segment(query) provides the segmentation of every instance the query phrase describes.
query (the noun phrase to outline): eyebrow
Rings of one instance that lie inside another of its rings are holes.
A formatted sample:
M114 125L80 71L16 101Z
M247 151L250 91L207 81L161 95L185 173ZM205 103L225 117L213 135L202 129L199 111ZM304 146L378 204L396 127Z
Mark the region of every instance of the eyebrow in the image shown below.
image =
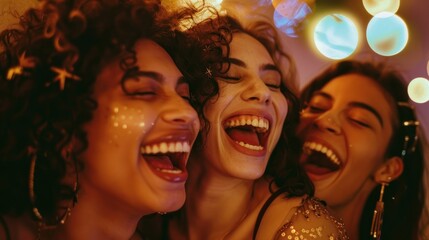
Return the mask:
M280 73L281 73L279 68L276 65L272 64L265 64L259 68L261 69L259 70L271 70L276 71Z
M245 68L247 68L247 67L246 63L239 59L235 58L229 58L229 62L232 64Z
M352 107L355 107L364 109L372 113L377 119L382 127L384 126L384 123L382 118L380 114L376 109L369 105L365 103L353 101L348 104L348 105ZM333 98L331 95L324 92L319 91L315 91L313 95L311 96L315 96L317 95L322 96L329 99L329 100L333 100Z
M165 76L160 73L152 71L138 71L133 74L140 76L143 76L154 79L154 80L159 82L162 83L165 81ZM177 80L177 85L185 83L189 83L186 78L182 75Z
M229 62L232 64L245 68L247 68L247 64L241 60L236 58L229 58ZM281 73L279 69L276 65L268 63L269 64L263 64L260 68L260 70L273 70L278 72Z

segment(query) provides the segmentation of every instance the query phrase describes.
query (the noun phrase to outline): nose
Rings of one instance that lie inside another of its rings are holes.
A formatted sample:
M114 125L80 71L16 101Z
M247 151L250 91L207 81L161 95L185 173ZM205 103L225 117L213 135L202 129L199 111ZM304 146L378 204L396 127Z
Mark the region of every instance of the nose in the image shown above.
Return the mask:
M265 104L267 104L271 102L271 91L260 78L258 81L254 81L248 84L250 85L242 92L242 98L246 101L251 101L260 103Z
M322 130L330 132L334 134L341 134L341 128L339 118L333 114L327 113L325 113L316 118L314 123L316 126L318 128Z
M167 103L168 105L165 110L161 113L161 118L166 122L173 124L192 125L192 127L196 126L198 130L199 126L198 116L196 110L187 102L183 99L183 98L179 97L173 99Z

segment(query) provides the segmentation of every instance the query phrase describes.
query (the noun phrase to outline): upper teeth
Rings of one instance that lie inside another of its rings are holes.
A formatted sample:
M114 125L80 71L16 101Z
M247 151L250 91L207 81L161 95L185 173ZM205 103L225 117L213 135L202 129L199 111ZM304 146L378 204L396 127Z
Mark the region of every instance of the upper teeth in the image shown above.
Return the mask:
M338 158L333 151L325 146L322 145L322 144L314 142L305 142L303 148L304 146L304 150L310 150L320 152L327 156L329 160L337 165L340 165L340 162Z
M190 147L189 143L185 141L186 142L168 142L170 143L164 142L158 143L150 145L142 146L140 150L141 150L141 154L153 154L164 153L171 152L169 153L184 152L190 152L191 147Z
M225 124L227 128L231 127L244 126L249 125L257 128L256 130L259 132L264 132L268 131L269 127L269 121L266 119L262 117L246 115L242 115L227 120Z

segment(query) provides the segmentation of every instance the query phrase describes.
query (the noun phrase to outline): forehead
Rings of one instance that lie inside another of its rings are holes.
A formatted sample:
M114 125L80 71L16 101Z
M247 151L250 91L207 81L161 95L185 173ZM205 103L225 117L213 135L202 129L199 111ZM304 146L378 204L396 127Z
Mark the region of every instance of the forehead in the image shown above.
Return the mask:
M135 65L138 66L141 71L151 71L161 73L167 79L173 79L177 80L182 75L181 73L170 56L160 45L153 41L148 39L139 39L134 46L136 60ZM96 83L96 89L105 89L115 87L120 81L125 71L120 66L120 61L121 61L128 57L128 53L124 53L114 59L102 68L98 76L98 80Z
M393 123L393 99L383 90L381 86L369 77L353 73L351 74L342 75L333 79L324 86L320 91L327 93L332 96L335 102L346 104L352 102L358 102L366 104L378 111L384 122L388 122Z
M173 76L180 75L180 71L177 68L174 62L170 56L160 45L153 41L148 39L139 39L135 44L135 48L137 60L137 65L142 69L146 69L157 70L166 74L172 74Z
M248 34L239 32L240 33L234 33L232 41L230 45L231 47L230 57L235 58L241 59L245 62L252 62L256 63L258 62L269 63L273 64L273 61L269 53L263 45L256 39Z

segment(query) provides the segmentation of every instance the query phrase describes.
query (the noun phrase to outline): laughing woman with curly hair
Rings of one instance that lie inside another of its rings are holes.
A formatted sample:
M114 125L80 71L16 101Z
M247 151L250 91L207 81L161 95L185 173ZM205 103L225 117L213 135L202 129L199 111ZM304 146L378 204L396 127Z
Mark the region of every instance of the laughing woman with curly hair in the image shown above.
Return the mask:
M1 33L0 80L0 239L144 239L145 233L136 231L136 224L142 216L152 213L174 211L182 206L185 198L186 166L188 155L200 127L192 91L212 78L204 64L203 49L180 31L181 20L191 20L199 9L192 7L180 9L175 12L168 11L157 1L102 1L47 0L41 2L40 7L28 9L20 19L19 28L5 30Z

